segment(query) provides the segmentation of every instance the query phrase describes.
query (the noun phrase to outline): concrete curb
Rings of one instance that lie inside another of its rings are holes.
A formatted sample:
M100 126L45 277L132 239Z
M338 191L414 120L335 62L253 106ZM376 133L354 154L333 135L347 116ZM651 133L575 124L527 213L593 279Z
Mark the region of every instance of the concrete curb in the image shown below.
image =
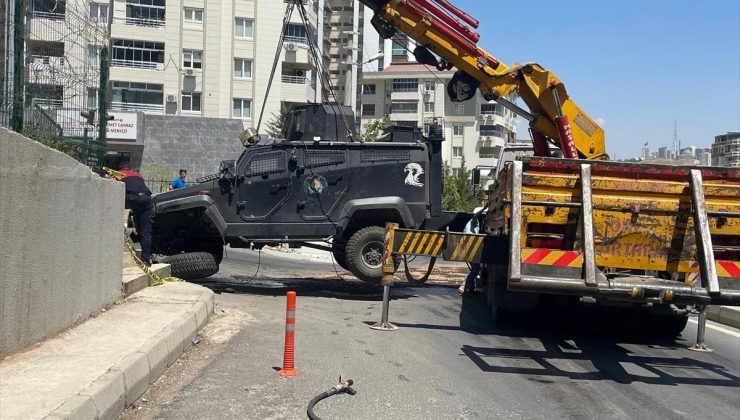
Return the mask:
M133 353L127 355L107 372L99 377L83 391L69 399L45 418L47 419L117 419L125 409L139 398L190 346L195 335L207 322L213 312L214 302L214 293L208 290L199 295L192 309L151 338Z
M150 286L149 276L136 266L129 266L123 268L122 285L124 296L127 297L149 286ZM152 272L162 278L171 276L171 269L169 264L153 264L151 267Z
M729 326L740 329L740 307L720 306L709 306L707 310L707 319Z

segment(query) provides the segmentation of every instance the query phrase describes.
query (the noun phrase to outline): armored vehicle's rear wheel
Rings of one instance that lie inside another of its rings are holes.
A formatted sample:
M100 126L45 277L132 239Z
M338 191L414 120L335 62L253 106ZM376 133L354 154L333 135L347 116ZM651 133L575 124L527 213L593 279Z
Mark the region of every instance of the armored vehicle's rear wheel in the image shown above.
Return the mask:
M368 282L378 282L382 276L383 256L384 251L385 231L383 227L375 226L364 228L355 233L347 243L345 250L345 255L347 267L358 279ZM398 259L395 262L395 268L398 268Z
M213 254L205 252L190 252L168 256L162 259L163 262L171 265L171 272L172 276L188 280L206 277L210 276L218 272L219 268L218 264L215 259Z

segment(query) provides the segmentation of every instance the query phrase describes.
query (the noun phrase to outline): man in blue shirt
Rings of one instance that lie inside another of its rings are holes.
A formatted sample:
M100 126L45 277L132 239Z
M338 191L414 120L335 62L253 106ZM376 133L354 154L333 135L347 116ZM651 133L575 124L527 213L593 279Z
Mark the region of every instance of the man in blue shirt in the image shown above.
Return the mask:
M174 190L176 189L183 188L186 186L185 182L185 178L187 174L187 170L185 169L180 169L179 171L179 175L177 178L173 179L170 186L170 190Z
M476 280L480 272L481 267L479 263L470 263L470 271L465 280L465 283L458 290L465 295L473 294L475 292ZM464 228L464 233L478 234L481 230L483 208L476 208L473 215Z

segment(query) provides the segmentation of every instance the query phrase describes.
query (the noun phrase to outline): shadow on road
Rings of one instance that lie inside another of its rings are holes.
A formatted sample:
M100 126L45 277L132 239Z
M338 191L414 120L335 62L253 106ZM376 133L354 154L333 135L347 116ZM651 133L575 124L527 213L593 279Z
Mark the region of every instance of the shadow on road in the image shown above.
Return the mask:
M494 346L471 345L462 345L461 351L484 372L538 376L538 381L549 382L546 377L558 377L576 380L608 380L623 384L636 383L676 386L680 384L734 387L740 387L740 378L722 365L709 362L710 357L686 350L687 342L680 343L674 338L658 337L640 324L641 317L625 317L623 312L616 312L594 306L580 306L569 308L540 307L514 319L509 319L504 325L494 324L488 312L484 297L463 300L458 325L408 324L395 322L400 328L417 328L441 330L458 330L480 336L491 336L490 341ZM687 329L689 336L693 340L693 331Z
M275 278L259 276L253 279L249 277L235 276L216 276L192 281L217 293L230 293L272 296L283 296L289 291L294 291L300 296L343 299L347 300L374 301L382 300L383 290L381 286L369 284L356 280L345 280L306 278L295 279ZM398 284L392 288L392 299L406 299L416 296L414 291L417 287L404 284Z

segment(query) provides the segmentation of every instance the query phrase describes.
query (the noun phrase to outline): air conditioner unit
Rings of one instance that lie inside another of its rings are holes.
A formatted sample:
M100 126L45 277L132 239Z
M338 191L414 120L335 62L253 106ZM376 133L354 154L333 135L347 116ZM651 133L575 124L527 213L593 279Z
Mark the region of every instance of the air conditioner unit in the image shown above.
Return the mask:
M168 95L167 94L166 100L168 103L172 103L177 102L177 98L176 95L170 95L172 94Z
M286 50L290 51L294 51L296 48L296 44L292 43L286 43L285 46Z
M194 69L186 69L184 73L185 73L186 76L193 76L195 74Z

